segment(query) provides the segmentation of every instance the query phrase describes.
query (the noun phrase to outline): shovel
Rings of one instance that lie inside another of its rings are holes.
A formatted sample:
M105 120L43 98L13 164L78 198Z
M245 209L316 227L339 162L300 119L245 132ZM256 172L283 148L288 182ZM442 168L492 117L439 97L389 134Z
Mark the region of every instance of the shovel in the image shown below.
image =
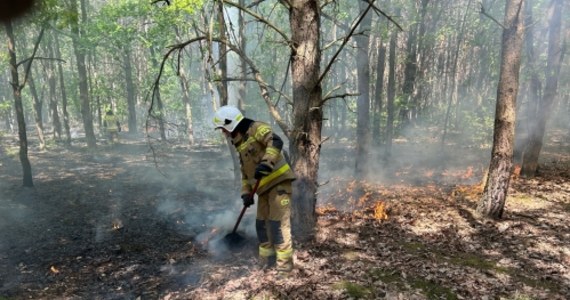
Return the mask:
M232 232L228 234L224 237L225 241L231 246L235 246L240 244L243 240L244 239L241 235L236 232L239 225L248 206L244 205L239 216L235 225ZM257 190L260 182L258 179L252 191L248 196L253 198L253 197Z

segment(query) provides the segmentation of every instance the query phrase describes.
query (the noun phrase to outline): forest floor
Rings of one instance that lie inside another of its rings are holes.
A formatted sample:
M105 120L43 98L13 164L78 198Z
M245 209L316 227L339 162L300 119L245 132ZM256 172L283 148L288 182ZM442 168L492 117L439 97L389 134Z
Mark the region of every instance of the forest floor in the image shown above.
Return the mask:
M503 220L495 222L477 217L475 210L481 190L480 182L489 158L489 150L466 146L460 142L448 145L444 153L437 149L437 140L396 139L389 166L371 161L369 180L355 181L351 175L352 149L344 144L323 146L321 172L322 184L317 207L319 218L316 239L310 243L295 243L295 269L289 278L276 278L274 270L256 269L256 240L253 227L254 209L249 209L239 229L247 242L237 250L226 247L222 237L231 230L239 213L241 200L233 182L231 158L226 148L202 145L189 148L176 145L149 148L145 141L123 137L119 145L99 145L96 151L80 145L69 148L51 144L47 151L40 151L32 146L29 153L34 175L34 188L23 188L16 138L5 134L0 137L0 299L386 299L570 299L570 137L559 132L550 136L542 155L539 177L525 180L513 174Z

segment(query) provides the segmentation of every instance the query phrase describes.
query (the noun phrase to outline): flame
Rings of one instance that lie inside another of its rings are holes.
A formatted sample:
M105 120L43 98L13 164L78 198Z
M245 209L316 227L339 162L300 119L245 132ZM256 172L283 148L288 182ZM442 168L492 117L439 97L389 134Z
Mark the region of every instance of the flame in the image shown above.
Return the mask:
M113 220L112 225L112 229L115 230L120 230L123 226L122 221L118 219L114 219L116 220Z
M386 207L385 203L382 201L377 201L374 207L374 218L378 220L387 220L388 218Z
M521 165L515 165L513 169L513 170L512 174L514 178L516 178L520 177L520 174L522 167Z
M60 272L55 266L51 266L50 269L51 272L55 274L59 273Z
M357 206L364 206L366 202L370 199L371 195L371 192L366 192L365 194L360 197L357 204L359 205Z
M332 204L330 203L325 204L327 205L320 206L316 208L316 213L319 215L324 215L330 213L335 213L337 212L337 208Z

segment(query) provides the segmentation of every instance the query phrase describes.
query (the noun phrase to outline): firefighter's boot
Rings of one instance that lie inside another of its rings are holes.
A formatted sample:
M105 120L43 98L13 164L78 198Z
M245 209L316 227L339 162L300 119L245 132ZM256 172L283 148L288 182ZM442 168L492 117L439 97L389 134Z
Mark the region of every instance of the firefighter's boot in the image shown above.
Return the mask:
M263 242L265 243L260 243L259 247L258 268L263 270L266 269L273 267L275 265L276 255L275 251L272 246L270 242Z

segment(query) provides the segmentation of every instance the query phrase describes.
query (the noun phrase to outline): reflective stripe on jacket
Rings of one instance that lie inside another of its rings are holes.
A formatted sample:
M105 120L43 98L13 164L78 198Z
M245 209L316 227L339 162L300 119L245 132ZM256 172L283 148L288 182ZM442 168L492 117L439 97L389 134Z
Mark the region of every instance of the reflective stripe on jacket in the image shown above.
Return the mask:
M256 168L262 161L273 167L272 173L262 179L259 185L257 193L258 195L262 194L269 189L277 184L286 180L294 180L295 176L291 168L285 159L282 153L282 143L279 146L274 144L275 140L273 132L270 126L265 123L256 121L252 123L244 136L238 135L233 141L240 158L242 178L242 194L250 193L255 182L254 176ZM276 141L282 141L278 137Z
M114 132L118 131L118 120L115 115L105 115L103 119L104 121L104 126L108 132Z

